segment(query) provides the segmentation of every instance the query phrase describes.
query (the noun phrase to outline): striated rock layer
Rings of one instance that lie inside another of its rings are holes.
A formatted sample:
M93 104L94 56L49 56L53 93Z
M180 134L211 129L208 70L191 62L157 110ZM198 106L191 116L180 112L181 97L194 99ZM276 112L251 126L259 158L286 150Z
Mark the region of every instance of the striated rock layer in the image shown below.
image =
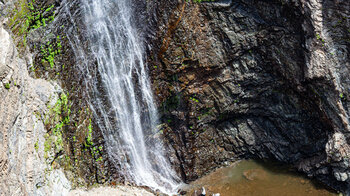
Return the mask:
M317 178L337 190L345 192L350 191L349 142L350 82L349 78L350 14L350 2L343 0L243 0L222 0L214 2L193 3L185 1L163 1L149 4L149 9L155 9L157 14L152 17L150 39L149 64L153 80L153 87L158 100L164 126L163 132L173 150L172 163L181 165L178 170L186 181L191 181L228 162L243 158L257 158L275 160L292 165L309 176Z
M27 71L27 64L31 64L32 58L29 53L20 56L8 31L4 28L3 23L6 22L4 18L0 17L0 115L0 195L66 195L70 189L71 185L61 170L51 168L51 165L47 164L44 157L44 145L46 132L42 118L47 111L49 107L54 105L58 97L57 93L61 90L57 85L41 79L34 79L30 77Z

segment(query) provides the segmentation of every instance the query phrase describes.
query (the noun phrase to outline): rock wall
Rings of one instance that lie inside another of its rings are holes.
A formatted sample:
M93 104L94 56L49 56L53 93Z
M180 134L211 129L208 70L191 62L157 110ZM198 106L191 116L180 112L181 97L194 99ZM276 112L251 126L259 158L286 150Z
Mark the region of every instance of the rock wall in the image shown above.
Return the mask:
M88 104L89 90L83 76L80 65L76 60L73 46L69 43L69 36L76 36L70 31L83 31L84 27L81 23L81 17L78 10L78 2L54 0L47 1L39 0L34 1L24 0L6 1L1 10L1 14L4 19L4 26L11 36L19 56L24 59L24 64L19 68L19 72L26 74L29 88L41 90L40 98L46 95L46 99L37 103L35 98L27 102L43 109L33 108L31 112L41 122L43 128L42 132L44 139L30 138L40 155L41 160L48 166L47 170L39 167L38 171L44 172L45 176L50 176L51 171L61 169L69 181L72 188L81 187L86 187L98 184L116 184L118 173L110 170L113 166L108 160L108 155L105 151L103 137L101 131L96 128L92 113ZM35 86L32 81L40 81L40 86ZM46 179L38 185L49 183ZM44 88L47 84L51 87ZM75 13L74 17L69 14ZM76 47L85 47L79 45ZM25 113L23 110L20 114Z
M97 126L89 105L94 100L89 100L91 84L84 79L85 70L75 52L78 47L88 50L87 42L84 36L86 30L79 8L79 1L41 0L5 0L0 2L1 40L0 89L0 97L4 100L0 104L0 141L4 141L0 149L0 168L3 173L0 182L0 195L66 195L70 189L89 187L101 184L114 186L124 181L123 177L109 160L105 147L102 133ZM70 43L71 36L78 36L82 43ZM96 72L96 67L92 66L91 72ZM96 63L93 59L91 64Z
M158 100L164 126L164 134L173 150L172 161L181 165L178 170L186 181L191 181L220 166L232 161L243 158L255 158L275 160L291 165L311 177L315 177L334 188L345 192L349 190L349 109L349 68L350 24L349 1L313 0L276 0L272 1L258 0L222 0L214 2L193 3L186 1L166 1L151 3L157 14L152 19L153 29L149 38L152 48L149 52L149 66L152 74L154 90Z
M311 177L315 177L336 190L349 193L350 176L349 163L350 149L349 142L350 82L349 78L350 14L350 2L345 0L220 0L213 2L194 3L190 1L147 1L135 0L142 15L134 19L140 22L140 32L146 32L148 48L148 63L163 125L163 134L170 148L171 160L186 182L192 181L216 168L238 159L253 158L276 160L293 166ZM107 159L101 132L93 127L93 119L84 98L83 82L76 71L74 53L67 40L62 41L64 52L58 57L54 69L46 70L40 52L34 50L34 59L25 46L20 53L15 46L16 38L10 32L3 3L0 0L0 99L0 195L38 195L67 194L71 185L59 167L65 167L65 173L75 186L109 183L114 186L121 177ZM43 7L53 4L61 6L56 23L49 27L31 30L28 36L28 44L31 50L50 41L57 41L56 36L72 30L71 26L79 23L79 15L74 6L67 8L58 1L38 1ZM63 91L69 92L69 104L72 108L71 121L64 126L63 140L58 149L49 145L49 153L45 148L45 143L55 129L44 122L51 108L55 106ZM35 79L29 76L27 67L33 67L33 61L41 72L30 75L48 79ZM64 9L73 10L75 20L69 20ZM60 83L48 82L51 77ZM78 25L77 32L86 30Z
M53 106L56 102L58 97L57 93L60 92L60 87L56 84L40 79L34 79L30 77L27 71L27 65L32 62L32 58L31 53L19 54L8 30L4 26L6 20L1 14L0 19L0 124L0 195L66 195L70 189L70 183L61 170L53 169L51 165L47 163L44 157L44 150L45 136L47 132L44 126L43 117L48 111L48 107Z

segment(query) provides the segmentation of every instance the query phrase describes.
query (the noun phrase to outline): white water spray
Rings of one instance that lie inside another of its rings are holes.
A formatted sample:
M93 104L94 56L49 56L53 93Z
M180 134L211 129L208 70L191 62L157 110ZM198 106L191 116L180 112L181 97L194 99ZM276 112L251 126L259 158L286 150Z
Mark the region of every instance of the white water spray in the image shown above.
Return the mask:
M143 56L144 50L142 41L133 23L133 12L130 0L82 0L77 4L80 9L72 14L68 6L66 10L72 21L77 13L83 18L83 23L85 27L84 35L88 43L88 48L82 44L76 30L68 31L68 38L76 55L77 61L84 70L87 80L92 81L90 87L93 92L90 98L92 101L91 105L99 126L103 132L108 154L115 165L127 179L134 182L138 185L144 185L168 194L173 193L178 186L179 179L170 165L165 155L162 142L155 137L150 137L151 133L155 134L158 118L146 67ZM97 66L97 74L91 74L91 66ZM149 138L146 141L146 133Z

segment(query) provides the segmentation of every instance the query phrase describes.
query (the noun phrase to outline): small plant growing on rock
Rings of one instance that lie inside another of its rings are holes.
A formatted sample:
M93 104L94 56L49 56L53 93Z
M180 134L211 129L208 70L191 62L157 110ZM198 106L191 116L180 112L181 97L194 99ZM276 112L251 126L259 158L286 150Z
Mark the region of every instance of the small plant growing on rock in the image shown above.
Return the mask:
M191 100L195 102L199 103L199 100L193 97L190 97L190 101Z
M38 141L39 143L38 139L34 145L35 150L38 152L39 146Z
M5 89L10 89L10 83L5 83L4 85Z

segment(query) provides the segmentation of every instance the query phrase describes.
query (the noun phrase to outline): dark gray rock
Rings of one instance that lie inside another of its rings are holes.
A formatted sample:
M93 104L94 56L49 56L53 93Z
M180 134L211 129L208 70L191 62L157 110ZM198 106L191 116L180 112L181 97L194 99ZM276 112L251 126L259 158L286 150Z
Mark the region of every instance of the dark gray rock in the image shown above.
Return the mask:
M186 181L191 181L228 162L243 158L256 158L276 160L294 166L309 176L315 177L337 190L345 191L350 188L347 155L349 131L349 98L350 82L349 78L350 14L350 1L286 0L280 1L248 0L242 1L238 0L230 3L185 3L165 2L150 3L157 13L155 21L151 22L153 29L150 41L149 63L153 81L153 87L158 100L163 122L171 128L164 134L175 151L172 156L177 158L181 165L181 173Z

